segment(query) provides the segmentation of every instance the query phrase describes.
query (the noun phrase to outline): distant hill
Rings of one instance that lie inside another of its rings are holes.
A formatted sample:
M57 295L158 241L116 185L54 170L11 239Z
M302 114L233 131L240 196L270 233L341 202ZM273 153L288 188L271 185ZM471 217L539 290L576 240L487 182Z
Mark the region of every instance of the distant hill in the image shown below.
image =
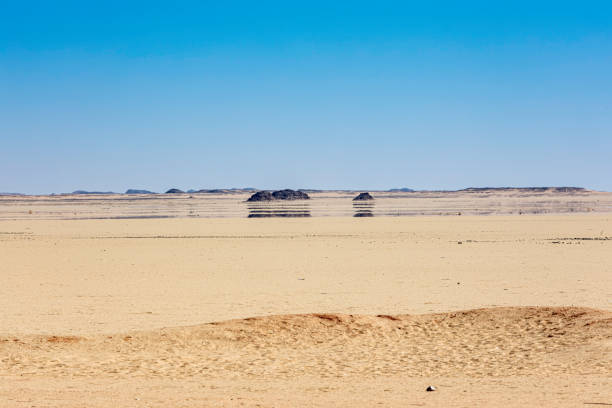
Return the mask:
M409 188L395 188L384 191L390 193L407 192L432 193L451 193L455 192L474 193L501 193L506 192L510 193L537 194L541 193L558 194L582 194L594 191L583 187L569 186L520 187L507 187L472 187L456 190L416 190ZM195 194L213 194L224 195L243 194L247 193L252 194L260 190L248 187L249 188L239 188L191 189L186 193ZM100 191L76 190L70 193L52 193L48 195L107 195L120 194L112 191ZM298 189L297 192L306 194L313 193L336 192L347 193L360 192L360 190L332 190L310 189ZM141 189L127 189L124 194L128 195L133 194L158 194L157 192ZM0 192L0 196L28 196L28 194L9 192ZM171 188L164 193L169 194L182 194L186 192L176 188ZM290 194L291 197L298 197L294 194Z
M566 193L583 192L588 191L582 187L569 187L563 186L565 187L472 187L464 189L457 191L470 192L499 191L511 191L534 192L543 192Z
M246 193L256 191L256 189L252 188L230 188L228 189L207 189L193 190L193 189L186 191L189 193L195 193L216 194L229 194Z
M94 191L77 190L75 190L77 191L74 191L70 194L83 194L81 195L88 194L117 194L115 193L110 191L106 192Z
M389 192L414 192L415 190L408 188L396 188L387 190Z

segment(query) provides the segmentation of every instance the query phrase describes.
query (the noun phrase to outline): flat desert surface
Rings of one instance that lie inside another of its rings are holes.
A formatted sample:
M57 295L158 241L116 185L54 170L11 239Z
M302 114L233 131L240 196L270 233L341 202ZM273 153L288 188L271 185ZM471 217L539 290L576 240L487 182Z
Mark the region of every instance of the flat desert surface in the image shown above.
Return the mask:
M532 198L499 205L502 214L484 216L466 215L466 208L485 207L466 199L457 216L457 205L445 205L449 216L343 217L338 216L291 218L124 217L127 210L119 204L89 208L97 217L78 217L88 207L81 202L37 214L48 203L28 208L23 202L2 203L0 227L0 407L369 407L373 406L480 407L503 406L590 407L612 405L612 213L573 203L578 210L535 215L516 210ZM436 392L425 392L427 385L435 385Z
M0 195L0 220L65 219L137 219L180 218L236 218L257 217L268 215L293 215L318 217L323 216L340 217L364 215L383 216L441 216L472 215L522 215L545 214L612 213L612 193L572 188L508 188L504 189L480 189L456 191L423 191L405 192L371 191L375 200L362 202L351 201L358 193L354 191L322 191L308 192L310 200L259 202L246 202L252 192L213 193L155 194L69 194L37 196Z

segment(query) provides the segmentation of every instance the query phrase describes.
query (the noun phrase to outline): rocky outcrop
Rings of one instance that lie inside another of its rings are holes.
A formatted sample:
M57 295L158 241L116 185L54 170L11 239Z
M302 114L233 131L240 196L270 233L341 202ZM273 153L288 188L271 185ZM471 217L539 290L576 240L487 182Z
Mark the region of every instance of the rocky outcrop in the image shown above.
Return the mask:
M277 200L304 200L310 198L307 193L301 191L297 191L289 189L283 189L285 190L273 191L272 196Z
M257 192L250 197L247 201L251 202L262 201L285 200L305 200L311 198L305 192L292 190L290 189L285 189L272 192L266 191L261 191Z
M372 200L375 198L368 193L370 192L364 192L362 193L361 193L354 198L353 201L365 201Z
M179 189L173 188L166 191L166 194L181 194L185 192Z
M274 197L273 197L271 192L267 191L261 191L254 193L247 201L251 202L264 201L269 201L274 200Z

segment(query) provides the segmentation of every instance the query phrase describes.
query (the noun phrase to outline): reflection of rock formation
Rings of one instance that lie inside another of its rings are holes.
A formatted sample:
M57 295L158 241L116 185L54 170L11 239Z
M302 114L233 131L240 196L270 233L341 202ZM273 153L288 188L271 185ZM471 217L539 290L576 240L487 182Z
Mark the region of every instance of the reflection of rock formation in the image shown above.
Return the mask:
M374 200L365 200L353 201L353 209L355 210L354 217L373 217L374 215L373 211L375 206Z
M250 203L248 204L249 213L248 218L257 218L280 217L311 217L309 205L305 203L286 203L276 202L272 202Z

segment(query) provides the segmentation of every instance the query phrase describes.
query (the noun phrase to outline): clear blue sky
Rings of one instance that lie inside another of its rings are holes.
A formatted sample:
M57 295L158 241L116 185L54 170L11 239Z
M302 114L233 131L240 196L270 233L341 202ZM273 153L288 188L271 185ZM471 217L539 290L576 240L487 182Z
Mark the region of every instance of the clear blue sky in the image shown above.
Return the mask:
M318 2L245 2L3 1L0 16L0 191L32 193L64 192L79 189L103 190L236 187L385 189L404 186L421 189L452 189L473 186L521 186L574 185L612 191L612 4L608 1L529 1Z

